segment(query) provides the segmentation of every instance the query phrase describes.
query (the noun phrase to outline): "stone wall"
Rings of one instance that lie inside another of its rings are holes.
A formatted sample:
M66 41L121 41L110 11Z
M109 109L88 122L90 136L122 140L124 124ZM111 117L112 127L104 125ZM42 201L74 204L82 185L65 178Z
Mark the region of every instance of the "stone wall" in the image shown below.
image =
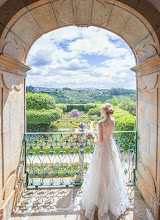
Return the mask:
M158 55L144 63L132 69L136 71L137 83L137 100L138 98L137 107L137 130L139 138L138 141L138 147L137 170L136 175L137 179L136 183L142 195L151 209L156 219L159 219L159 199L160 181L159 177L160 173L159 167L160 168L160 122L160 57Z
M0 85L0 195L2 192L3 187L2 178L2 169L3 165L2 167L2 162L4 159L2 157L3 152L2 151L2 132L3 132L1 127L2 111L1 112L2 108L2 88ZM2 196L0 196L0 205L2 202ZM1 84L1 80L0 82Z
M20 182L24 182L23 181L25 177L24 172L24 147L22 144L24 132L25 102L25 78L28 67L27 67L19 62L12 59L6 56L2 55L0 57L0 96L1 104L0 108L1 114L1 124L0 122L1 130L0 148L1 155L0 162L0 196L0 201L3 205L5 204L13 192L17 192L12 197L11 201L8 201L10 204L11 209L13 204L18 198L18 194L21 194L21 189L19 192L15 190L18 190Z

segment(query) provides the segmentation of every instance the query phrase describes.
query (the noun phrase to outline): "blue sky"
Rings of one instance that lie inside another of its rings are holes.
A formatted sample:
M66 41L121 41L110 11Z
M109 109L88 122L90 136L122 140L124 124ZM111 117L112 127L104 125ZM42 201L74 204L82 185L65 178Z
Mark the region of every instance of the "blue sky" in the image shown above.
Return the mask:
M44 35L36 41L30 50L27 59L27 65L31 67L31 71L28 71L27 81L27 85L55 88L61 88L65 87L76 88L104 88L121 87L131 89L136 89L136 84L135 73L130 70L131 67L135 66L135 61L133 53L127 44L118 36L108 31L95 27L83 28L71 26L55 30Z

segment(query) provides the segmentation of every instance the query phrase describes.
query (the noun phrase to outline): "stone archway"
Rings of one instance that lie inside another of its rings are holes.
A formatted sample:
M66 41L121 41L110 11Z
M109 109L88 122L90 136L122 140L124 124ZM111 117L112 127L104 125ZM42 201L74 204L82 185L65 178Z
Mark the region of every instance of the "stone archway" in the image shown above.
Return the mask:
M1 79L0 83L1 115L1 130L0 145L1 151L0 155L2 162L0 166L2 175L0 177L0 193L4 189L12 189L13 194L19 195L22 190L16 191L13 181L19 186L23 181L25 177L24 175L19 176L18 184L15 173L12 178L12 185L8 179L11 179L12 172L18 168L20 163L24 167L22 147L23 134L25 130L25 79L28 68L25 64L26 57L31 46L43 34L55 29L72 25L83 26L87 27L92 25L98 27L111 31L118 35L126 41L134 53L137 66L131 69L136 72L137 82L137 129L139 138L138 143L138 154L137 179L136 183L151 210L158 220L160 209L159 203L160 193L160 165L160 114L160 56L160 48L159 44L160 38L160 9L157 2L142 0L131 1L125 0L47 0L21 0L18 5L15 0L6 0L1 1L0 14L0 69ZM0 202L4 202L12 200L9 194L4 201L0 197ZM15 201L12 202L14 207Z
M149 11L143 11L144 7L142 6L142 2L138 3L138 2L131 5L123 4L119 1L111 0L103 1L105 0L89 0L91 1L79 0L75 1L69 0L50 1L46 0L47 1L37 1L29 5L22 5L22 9L17 12L8 22L1 33L1 41L0 48L2 53L19 61L25 63L26 56L30 48L37 38L50 31L59 28L72 25L83 26L94 26L106 29L118 35L126 41L131 48L135 55L136 61L137 64L141 63L158 54L159 54L159 40L157 34L157 30L159 19L157 19L153 27L149 20L143 15L143 17L140 12L146 12L146 17L148 12ZM158 12L152 7L152 13L158 16ZM148 8L152 5L148 3ZM132 8L136 6L136 10Z

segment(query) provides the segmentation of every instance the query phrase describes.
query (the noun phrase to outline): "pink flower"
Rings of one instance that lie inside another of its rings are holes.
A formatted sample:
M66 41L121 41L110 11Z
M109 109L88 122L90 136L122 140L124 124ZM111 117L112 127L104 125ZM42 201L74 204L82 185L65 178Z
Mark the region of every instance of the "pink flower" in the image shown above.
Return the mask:
M90 139L90 138L94 138L97 133L96 131L92 131L88 130L87 132L86 130L85 137L86 137Z

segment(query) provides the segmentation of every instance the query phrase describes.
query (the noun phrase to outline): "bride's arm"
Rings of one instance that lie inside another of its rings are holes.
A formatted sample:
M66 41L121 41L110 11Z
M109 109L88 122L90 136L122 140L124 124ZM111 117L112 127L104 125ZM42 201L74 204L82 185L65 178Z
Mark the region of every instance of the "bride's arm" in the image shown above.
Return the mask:
M95 145L100 145L103 141L103 131L102 122L98 122L98 141L96 141L94 142L93 140L92 144Z

